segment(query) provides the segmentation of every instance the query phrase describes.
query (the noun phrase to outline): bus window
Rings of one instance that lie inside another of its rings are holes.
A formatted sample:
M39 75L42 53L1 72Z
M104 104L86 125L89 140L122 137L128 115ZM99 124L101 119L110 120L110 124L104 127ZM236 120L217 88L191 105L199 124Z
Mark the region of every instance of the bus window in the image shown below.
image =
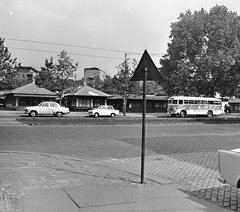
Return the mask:
M195 100L195 104L200 104L200 100Z
M179 100L179 104L183 104L183 100Z
M202 100L202 104L207 104L209 103L205 100Z
M188 104L189 103L188 100L184 100L184 104Z
M178 104L178 100L170 100L169 99L168 104Z
M208 101L208 105L209 104L213 105L214 102L212 101Z
M174 100L173 99L172 104L178 104L178 100Z
M194 100L189 100L189 104L194 104Z

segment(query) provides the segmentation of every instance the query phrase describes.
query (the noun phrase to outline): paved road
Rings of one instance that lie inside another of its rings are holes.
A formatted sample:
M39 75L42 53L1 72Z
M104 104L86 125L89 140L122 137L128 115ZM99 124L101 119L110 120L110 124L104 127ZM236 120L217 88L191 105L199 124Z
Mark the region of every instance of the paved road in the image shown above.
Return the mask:
M148 125L146 128L146 172L172 180L180 189L193 195L234 210L240 208L239 197L238 190L229 186L224 186L216 180L218 174L217 157L216 153L218 149L230 149L239 148L240 144L240 124L217 124L189 123L181 124L167 123L159 125ZM140 172L141 133L141 125L87 125L59 126L39 125L35 126L23 125L0 125L0 149L8 151L17 151L38 152L70 156L108 164L127 167Z

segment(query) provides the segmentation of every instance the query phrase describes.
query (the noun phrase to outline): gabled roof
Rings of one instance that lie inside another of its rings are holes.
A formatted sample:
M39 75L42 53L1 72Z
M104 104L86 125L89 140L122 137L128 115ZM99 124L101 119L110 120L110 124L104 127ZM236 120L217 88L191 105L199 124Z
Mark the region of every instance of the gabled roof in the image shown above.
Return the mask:
M32 83L25 85L10 91L11 92L6 93L7 95L12 94L15 96L19 96L17 95L24 96L39 96L53 97L53 98L57 97L57 94L44 88L41 88L34 84L35 83Z
M64 96L91 96L106 97L110 97L111 95L105 93L101 91L100 91L88 86L83 86L79 88L76 92L72 93L70 93Z

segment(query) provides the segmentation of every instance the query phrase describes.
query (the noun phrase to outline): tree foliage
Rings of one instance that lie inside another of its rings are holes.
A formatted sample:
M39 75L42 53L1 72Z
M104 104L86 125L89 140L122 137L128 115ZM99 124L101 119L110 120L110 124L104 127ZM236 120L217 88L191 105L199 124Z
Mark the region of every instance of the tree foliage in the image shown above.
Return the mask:
M197 95L213 96L218 92L222 97L227 96L239 96L240 68L240 18L236 13L228 11L228 9L224 6L215 6L208 12L202 9L193 13L189 11L180 14L178 22L171 24L171 33L170 35L171 41L168 45L167 54L160 60L161 66L162 64L161 72L163 79L162 85L165 91L169 95Z
M74 72L77 71L78 66L78 62L74 64L72 59L67 55L67 51L63 50L58 56L59 57L58 62L55 66L56 68L56 76L59 94L60 98L60 103L63 96L64 90L69 87L68 82L69 84L69 79L74 77Z
M159 85L159 82L153 81L147 81L146 84L146 95L156 95L163 94L163 90L161 85Z
M70 87L75 86L75 82L71 79L74 77L74 72L77 71L78 66L78 62L74 64L72 59L68 56L66 51L64 49L58 56L58 61L55 65L51 56L50 60L46 59L45 60L45 66L40 68L42 69L41 70L39 74L35 79L37 85L44 87L49 90L57 92L60 98L60 104L64 93L64 91Z
M7 46L6 48L4 44L5 40L1 38L0 39L0 90L10 90L16 88L17 84L17 82L15 76L17 68L17 60L16 58L12 59L11 57L11 53L9 52Z
M112 89L112 93L121 95L123 98L123 112L125 116L126 112L127 98L128 98L130 94L139 94L141 91L140 87L140 83L135 81L131 81L131 79L135 70L137 66L137 62L134 58L134 60L131 60L125 53L124 61L116 67L117 69L117 74L113 76L113 81L112 85L113 85Z
M52 56L49 60L47 59L45 59L45 66L43 67L41 67L41 71L39 73L35 78L35 83L40 86L45 88L54 92L57 91L56 86L56 74L55 67Z

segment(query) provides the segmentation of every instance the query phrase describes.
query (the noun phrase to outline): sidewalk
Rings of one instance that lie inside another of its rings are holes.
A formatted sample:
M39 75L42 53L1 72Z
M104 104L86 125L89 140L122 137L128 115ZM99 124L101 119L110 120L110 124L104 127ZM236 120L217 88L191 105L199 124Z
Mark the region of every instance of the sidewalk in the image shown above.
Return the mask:
M103 161L95 162L91 162L79 159L45 154L21 152L0 152L0 211L5 212L19 211L20 212L79 212L124 211L128 212L133 211L144 211L148 212L161 211L192 211L198 212L230 211L209 202L192 197L176 188L170 181L145 173L144 183L140 185L140 173L118 167L112 167Z

